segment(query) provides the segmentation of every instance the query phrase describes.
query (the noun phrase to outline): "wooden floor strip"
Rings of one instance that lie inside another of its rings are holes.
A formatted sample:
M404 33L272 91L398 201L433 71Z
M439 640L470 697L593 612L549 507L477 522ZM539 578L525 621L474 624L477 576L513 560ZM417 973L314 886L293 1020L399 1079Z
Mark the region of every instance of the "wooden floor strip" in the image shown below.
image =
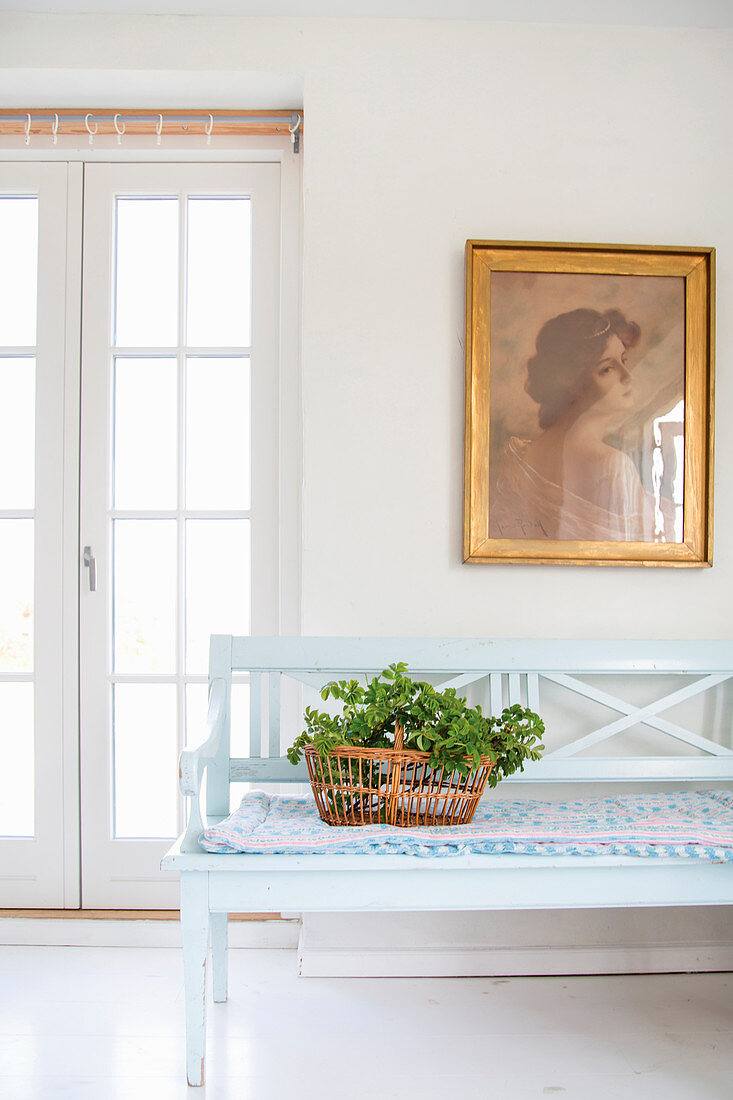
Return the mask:
M0 918L9 917L61 919L128 920L179 920L179 910L108 910L86 909L0 909ZM277 920L281 919L280 915L271 913L261 914L253 913L251 914L230 914L230 920L243 921Z

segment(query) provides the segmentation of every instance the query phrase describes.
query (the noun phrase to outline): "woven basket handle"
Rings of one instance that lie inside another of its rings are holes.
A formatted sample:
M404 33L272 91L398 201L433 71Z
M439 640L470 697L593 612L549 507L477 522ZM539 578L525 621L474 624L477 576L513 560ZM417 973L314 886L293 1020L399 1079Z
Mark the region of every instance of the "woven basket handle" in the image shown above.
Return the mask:
M398 751L402 751L404 746L404 729L396 719L395 724L394 749Z

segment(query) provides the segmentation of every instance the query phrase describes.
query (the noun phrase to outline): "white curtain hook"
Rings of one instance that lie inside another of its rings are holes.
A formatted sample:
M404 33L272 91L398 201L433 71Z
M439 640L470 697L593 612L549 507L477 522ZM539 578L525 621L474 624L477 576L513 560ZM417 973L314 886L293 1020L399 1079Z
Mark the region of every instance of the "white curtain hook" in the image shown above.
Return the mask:
M298 115L294 124L288 127L295 153L298 153L299 149L299 131L301 124L301 116Z
M31 117L31 113L28 113L26 119L24 127L25 139L25 144L28 146L30 143Z
M85 117L85 123L89 136L89 145L92 146L93 144L93 139L98 130L98 123L95 122L93 130L90 121L92 115L90 111Z
M52 125L52 140L54 145L56 145L58 139L59 121L59 117L57 113L55 113L54 118Z
M120 121L120 114L116 113L114 116L114 127L117 134L117 144L121 146L121 138L125 131L125 123Z
M156 135L156 143L159 147L161 144L161 139L163 124L163 115L159 113L158 123L157 121L155 129Z
M210 113L208 121L205 127L205 132L207 139L207 145L210 145L211 141L211 136L213 128L214 122L213 114Z

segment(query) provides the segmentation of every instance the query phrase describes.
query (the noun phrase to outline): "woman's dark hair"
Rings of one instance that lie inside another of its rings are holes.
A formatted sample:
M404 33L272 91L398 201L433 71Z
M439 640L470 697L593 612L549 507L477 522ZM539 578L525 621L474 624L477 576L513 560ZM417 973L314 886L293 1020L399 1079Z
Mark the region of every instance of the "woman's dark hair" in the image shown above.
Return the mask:
M640 325L628 320L620 311L613 309L602 313L592 309L580 308L554 317L542 326L536 340L536 354L528 362L528 375L525 390L539 406L539 427L544 430L550 427L569 406L572 400L572 384L579 373L599 362L610 336L616 334L627 349L637 344L641 334Z

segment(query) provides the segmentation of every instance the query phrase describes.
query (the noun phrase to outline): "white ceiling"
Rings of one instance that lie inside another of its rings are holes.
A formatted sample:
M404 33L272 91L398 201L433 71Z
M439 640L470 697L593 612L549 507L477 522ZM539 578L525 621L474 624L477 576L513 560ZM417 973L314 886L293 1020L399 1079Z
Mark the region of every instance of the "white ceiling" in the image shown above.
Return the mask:
M518 22L710 27L733 27L733 0L0 0L0 10L49 13L170 14L235 15L258 17L395 18L458 19Z

